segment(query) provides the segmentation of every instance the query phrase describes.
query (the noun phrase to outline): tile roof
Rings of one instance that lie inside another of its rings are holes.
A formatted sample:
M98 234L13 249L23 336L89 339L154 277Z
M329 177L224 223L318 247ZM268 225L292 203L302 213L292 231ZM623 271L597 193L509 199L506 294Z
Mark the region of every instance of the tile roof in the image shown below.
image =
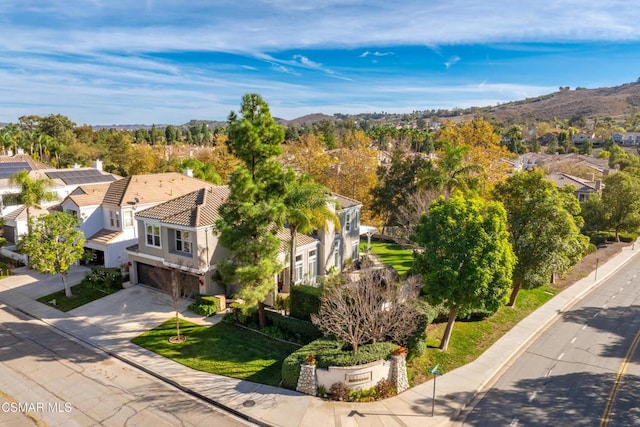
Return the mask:
M5 220L13 221L22 220L27 220L27 210L25 206L21 206L13 211L1 217ZM30 217L35 218L50 213L50 210L41 208L33 207L30 211Z
M290 230L288 227L284 227L277 232L276 235L279 239L281 243L279 248L280 252L288 253L290 249ZM296 238L296 248L319 242L318 240L308 235L300 233L297 233Z
M211 186L210 183L175 172L168 173L141 175L136 175L121 179L110 184L109 188L102 203L120 206L124 206L133 203L137 198L142 204L163 202L181 196L199 189Z
M336 199L336 200L340 206L341 210L342 209L358 206L362 206L362 202L360 202L356 200L336 193L332 193L332 194Z
M582 190L583 191L587 190L596 191L596 182L588 180L564 173L552 173L547 175L547 179L555 183L559 187L567 185L574 185L578 191Z
M87 239L87 242L91 242L99 244L107 244L123 233L120 231L116 231L110 230L103 228L97 232Z
M67 196L67 198L73 201L78 207L87 206L93 206L101 204L109 187L108 183L103 184L83 185L78 187Z
M229 194L229 190L227 186L214 186L210 184L208 188L203 188L198 190L170 200L137 213L137 217L153 219L157 219L165 223L194 227L213 225L218 218L220 218L218 211L220 207L227 199Z

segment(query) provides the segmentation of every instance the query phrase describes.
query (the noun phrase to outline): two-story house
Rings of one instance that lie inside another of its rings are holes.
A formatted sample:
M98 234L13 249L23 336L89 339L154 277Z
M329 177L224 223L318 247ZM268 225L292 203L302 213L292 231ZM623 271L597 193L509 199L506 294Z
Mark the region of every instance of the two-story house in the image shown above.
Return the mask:
M219 216L218 210L229 195L228 186L209 186L135 213L138 232L137 243L127 248L128 259L131 263L130 282L158 287L157 279L152 271L159 268L182 270L182 282L200 294L232 294L234 289L225 289L215 279L214 272L218 263L230 255L228 250L219 244L219 236L215 230L215 223ZM306 283L315 284L319 276L323 276L332 271L341 271L348 259L357 259L358 254L361 203L343 196L335 195L338 207L334 207L340 220L340 229L336 230L333 222L329 222L324 230L320 230L311 235L297 234L295 256L296 284ZM281 241L279 260L285 268L274 279L274 294L278 292L288 293L290 289L288 265L290 234L285 227L277 233Z
M95 262L110 267L121 266L128 262L126 248L137 242L140 232L134 220L135 213L201 188L205 188L211 184L201 180L178 173L162 173L160 174L136 175L121 179L105 185L80 186L62 201L61 206L63 210L77 217L80 222L80 228L86 237L85 248L93 250L96 258Z

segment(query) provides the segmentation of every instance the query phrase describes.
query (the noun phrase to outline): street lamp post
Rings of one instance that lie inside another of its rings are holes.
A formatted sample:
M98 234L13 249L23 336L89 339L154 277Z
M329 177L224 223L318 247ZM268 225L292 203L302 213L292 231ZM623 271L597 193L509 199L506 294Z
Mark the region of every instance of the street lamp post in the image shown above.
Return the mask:
M429 369L426 371L434 376L433 381L433 391L432 406L432 410L431 417L435 416L434 415L435 409L435 402L436 386L436 382L437 376L443 375L442 374L442 372L438 370L440 364L436 364L433 368Z

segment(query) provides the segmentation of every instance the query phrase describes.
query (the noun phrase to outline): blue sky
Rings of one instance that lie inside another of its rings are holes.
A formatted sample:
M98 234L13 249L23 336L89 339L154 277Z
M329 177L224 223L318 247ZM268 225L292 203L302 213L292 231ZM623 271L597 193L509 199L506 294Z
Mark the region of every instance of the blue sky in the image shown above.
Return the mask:
M640 75L640 9L634 1L545 0L343 0L1 0L0 5L0 122L14 122L23 114L64 114L79 124L183 123L191 119L225 120L230 110L238 110L243 93L257 92L265 98L275 116L290 119L311 113L408 112L418 110L491 105L552 92L560 86L603 87L636 81Z

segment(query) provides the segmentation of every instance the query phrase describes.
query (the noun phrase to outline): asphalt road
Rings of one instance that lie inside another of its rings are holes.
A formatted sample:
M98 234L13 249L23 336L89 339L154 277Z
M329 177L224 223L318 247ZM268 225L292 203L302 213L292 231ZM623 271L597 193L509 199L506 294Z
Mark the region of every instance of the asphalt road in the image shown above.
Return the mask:
M196 399L154 378L96 350L61 335L45 324L16 312L0 304L0 426L119 426L217 426L228 427L245 426L249 424L206 403Z
M636 426L640 424L640 264L631 262L564 313L518 357L511 364L473 407L462 414L466 417L460 425L469 426Z

